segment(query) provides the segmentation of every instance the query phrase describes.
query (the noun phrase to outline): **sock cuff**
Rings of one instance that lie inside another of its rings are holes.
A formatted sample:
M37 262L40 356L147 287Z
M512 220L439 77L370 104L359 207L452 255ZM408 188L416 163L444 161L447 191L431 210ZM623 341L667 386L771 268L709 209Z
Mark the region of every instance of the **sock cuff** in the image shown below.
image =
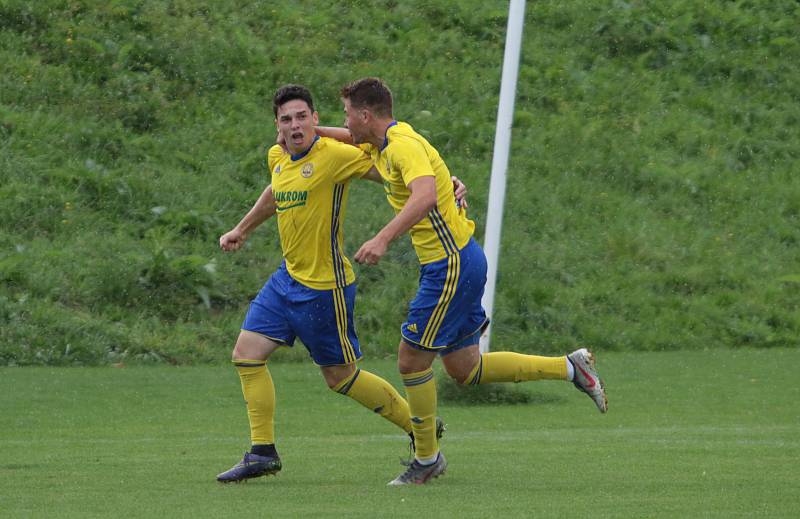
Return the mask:
M251 446L250 452L260 456L264 456L277 457L278 454L274 443L253 443Z
M574 381L575 367L574 363L568 356L564 356L565 361L564 366L564 378L568 381Z
M416 386L427 383L433 379L433 371L432 367L427 369L419 372L410 373L401 375L404 385L408 387Z
M266 360L239 359L232 359L232 363L233 363L235 367L261 367L266 365Z
M346 395L352 387L361 371L360 369L356 369L353 374L343 380L331 389L343 395Z
M466 384L471 385L476 385L480 384L481 379L483 371L483 366L484 358L485 354L481 354L475 366L469 375L466 380Z

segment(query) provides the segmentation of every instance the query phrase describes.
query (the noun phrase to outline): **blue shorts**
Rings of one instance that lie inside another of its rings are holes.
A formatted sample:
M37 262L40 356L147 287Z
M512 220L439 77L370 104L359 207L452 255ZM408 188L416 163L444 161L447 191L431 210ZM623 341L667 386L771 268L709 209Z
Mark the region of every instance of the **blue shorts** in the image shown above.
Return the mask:
M443 355L473 344L477 344L482 332L489 323L481 303L487 274L486 258L481 247L471 238L467 245L457 253L435 262L422 265L420 271L419 289L414 299L410 304L407 320L401 327L402 336L407 343L419 349L431 351L439 351Z
M356 284L329 290L316 290L303 285L290 276L283 263L266 283L252 302L241 329L259 334L279 343L292 346L296 337L300 338L316 364L323 366L350 364L362 358L353 320L356 290Z

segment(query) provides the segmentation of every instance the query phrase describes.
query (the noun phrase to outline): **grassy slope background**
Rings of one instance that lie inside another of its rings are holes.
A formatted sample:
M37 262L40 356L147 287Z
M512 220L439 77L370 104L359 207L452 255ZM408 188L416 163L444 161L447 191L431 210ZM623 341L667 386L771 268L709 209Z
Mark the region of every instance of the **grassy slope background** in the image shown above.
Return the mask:
M277 85L300 81L314 91L323 124L341 124L338 87L357 76L380 75L395 89L397 118L412 123L440 150L452 170L470 185L472 211L482 241L507 9L506 2L459 1L249 2L245 8L223 1L0 1L0 364L98 364L122 361L187 363L226 360L248 302L281 259L274 224L267 223L238 254L222 255L216 240L247 211L268 180L263 157L274 136L270 99ZM527 9L495 313L494 347L556 353L584 343L605 350L796 346L800 325L799 298L800 186L796 164L800 148L800 47L794 33L800 19L800 4L792 1L680 2L533 2ZM406 241L396 244L380 268L360 269L357 324L366 354L390 355L417 277L414 253ZM391 216L380 192L370 185L353 185L345 232L350 254Z

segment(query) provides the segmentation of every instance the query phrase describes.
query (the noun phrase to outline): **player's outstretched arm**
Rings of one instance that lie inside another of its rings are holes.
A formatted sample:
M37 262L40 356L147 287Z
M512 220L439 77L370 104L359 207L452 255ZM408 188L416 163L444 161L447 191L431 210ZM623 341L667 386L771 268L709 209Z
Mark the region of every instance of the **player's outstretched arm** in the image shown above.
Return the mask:
M453 183L454 195L456 199L458 206L465 209L468 208L468 203L466 198L468 191L466 185L459 179L455 176L452 176L451 179ZM378 170L373 166L369 171L360 178L372 181L376 183L382 184L383 180Z
M339 127L335 127L315 126L315 131L319 136L331 138L344 143L354 145L351 133L347 128ZM454 175L451 178L456 199L460 207L467 208L468 206L466 199L467 189L464 183ZM383 184L382 177L376 168L372 167L366 174L360 178L370 180L377 183ZM279 136L278 144L285 146L281 141Z
M390 243L399 236L403 234L420 221L437 205L437 198L435 176L423 176L415 179L408 185L411 195L402 210L373 238L363 244L354 257L357 262L372 265L377 264L385 253Z
M276 205L271 186L269 184L262 193L259 198L251 209L234 228L221 236L219 240L220 247L224 251L235 251L241 248L250 233L262 223L276 213Z
M351 133L347 128L339 127L333 127L315 126L316 133L321 137L329 137L344 143L354 145Z
M373 166L360 178L370 180L376 183L382 184L383 180L379 172L375 166Z

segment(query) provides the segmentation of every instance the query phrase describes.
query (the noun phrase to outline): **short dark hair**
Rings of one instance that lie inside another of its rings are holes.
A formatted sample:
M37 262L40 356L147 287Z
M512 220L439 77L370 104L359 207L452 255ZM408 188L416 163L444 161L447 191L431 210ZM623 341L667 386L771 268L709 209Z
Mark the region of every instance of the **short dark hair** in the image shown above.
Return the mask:
M388 87L381 79L373 77L367 77L352 82L341 89L340 94L343 99L349 99L351 105L357 108L367 108L379 116L388 117L392 117L393 107L393 103L391 90Z
M276 118L279 107L288 102L297 99L305 101L313 113L314 107L312 96L309 90L305 87L301 85L292 84L288 84L279 88L274 95L273 100L273 111Z

